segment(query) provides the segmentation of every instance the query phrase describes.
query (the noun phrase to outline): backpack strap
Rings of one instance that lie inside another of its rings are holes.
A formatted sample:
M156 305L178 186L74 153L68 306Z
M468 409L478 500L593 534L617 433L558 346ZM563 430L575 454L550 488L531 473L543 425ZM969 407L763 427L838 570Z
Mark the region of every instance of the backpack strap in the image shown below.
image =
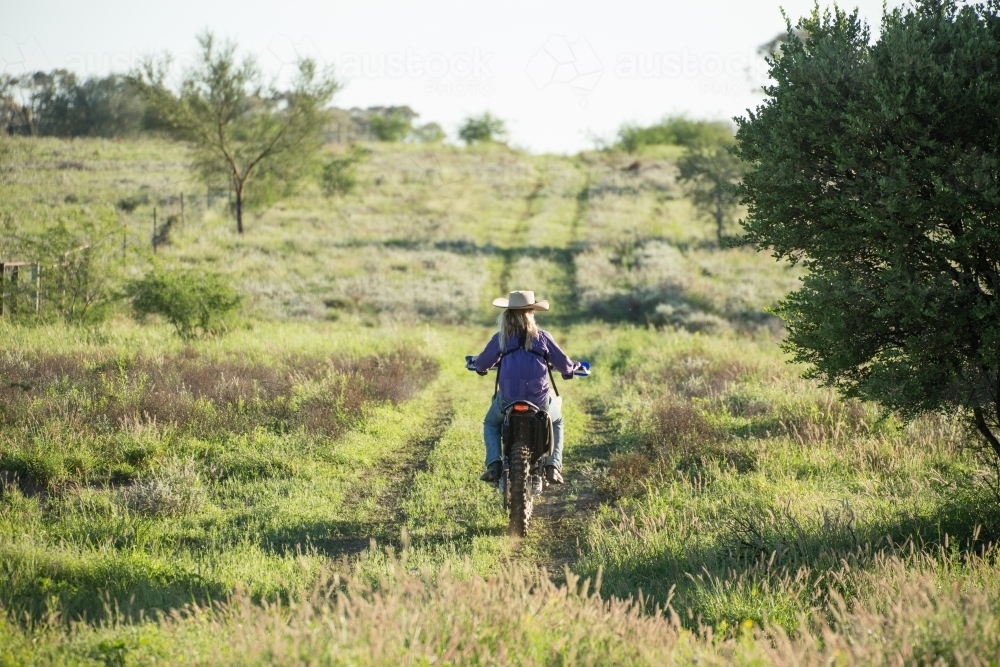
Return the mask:
M495 388L493 399L494 398L495 400L498 394L499 384L500 371L502 360L505 355L501 355L501 356L496 365L497 371L496 369Z
M551 363L549 361L548 353L541 353L532 349L527 351L541 357L545 360L547 370L550 380L550 384L556 396L558 397L559 393L553 376ZM520 342L521 347L523 348L526 342L525 335L521 335Z

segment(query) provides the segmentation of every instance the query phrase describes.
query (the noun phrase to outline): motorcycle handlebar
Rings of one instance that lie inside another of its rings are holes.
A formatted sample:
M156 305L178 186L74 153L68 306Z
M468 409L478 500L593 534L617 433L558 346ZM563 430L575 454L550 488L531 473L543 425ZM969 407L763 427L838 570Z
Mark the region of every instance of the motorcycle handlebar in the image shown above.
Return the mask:
M589 362L585 361L580 361L574 371L573 376L578 377L588 377L591 373L591 366ZM467 355L465 358L466 363L465 370L476 372L476 368L474 364L475 357L471 355ZM492 367L489 371L495 371L497 367Z

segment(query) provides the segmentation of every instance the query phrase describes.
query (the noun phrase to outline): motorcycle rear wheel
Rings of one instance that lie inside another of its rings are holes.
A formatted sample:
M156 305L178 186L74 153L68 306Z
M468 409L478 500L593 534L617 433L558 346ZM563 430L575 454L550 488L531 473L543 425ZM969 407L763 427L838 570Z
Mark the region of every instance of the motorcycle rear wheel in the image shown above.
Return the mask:
M527 446L519 444L513 447L510 460L508 486L509 498L509 517L508 534L513 537L523 537L527 535L528 526L533 507L530 474L529 452Z

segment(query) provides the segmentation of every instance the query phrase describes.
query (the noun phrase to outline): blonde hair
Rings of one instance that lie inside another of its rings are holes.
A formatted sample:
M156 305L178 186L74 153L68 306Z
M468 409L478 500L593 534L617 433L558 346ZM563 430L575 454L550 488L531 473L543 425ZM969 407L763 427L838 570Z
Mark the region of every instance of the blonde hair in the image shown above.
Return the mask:
M525 339L524 350L531 350L539 337L539 329L536 323L533 309L508 309L503 311L498 318L497 323L499 335L499 341L501 350L505 349L509 341L518 338L523 334Z

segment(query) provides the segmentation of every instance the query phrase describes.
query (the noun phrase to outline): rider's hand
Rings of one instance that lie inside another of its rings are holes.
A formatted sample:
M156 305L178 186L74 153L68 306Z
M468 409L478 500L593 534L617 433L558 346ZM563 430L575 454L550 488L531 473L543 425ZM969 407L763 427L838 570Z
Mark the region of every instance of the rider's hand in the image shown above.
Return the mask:
M580 367L581 369L581 365L578 361L574 366L572 371L568 374L560 374L563 379L568 381L573 379L575 377L575 373Z

